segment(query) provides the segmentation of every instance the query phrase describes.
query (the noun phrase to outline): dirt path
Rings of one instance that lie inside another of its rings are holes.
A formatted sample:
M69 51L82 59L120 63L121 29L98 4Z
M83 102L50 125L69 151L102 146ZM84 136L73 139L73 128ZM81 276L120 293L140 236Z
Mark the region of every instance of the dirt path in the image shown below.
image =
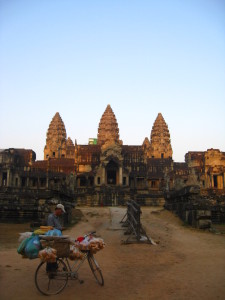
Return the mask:
M95 256L102 268L106 286L102 287L97 285L87 265L81 268L80 276L85 282L81 285L76 281L71 281L62 293L54 297L54 299L88 299L115 299L122 300L128 299L132 300L141 299L197 299L225 299L225 235L218 235L204 232L182 226L181 222L169 212L151 208L143 208L142 223L148 234L152 239L158 243L156 246L144 244L121 245L120 241L126 239L119 223L125 212L125 208L81 208L84 215L83 221L64 233L76 237L92 230L96 230L106 243L106 248ZM16 253L15 249L4 249L0 250L0 299L44 299L35 288L34 281L34 275L39 259L33 260L23 259Z

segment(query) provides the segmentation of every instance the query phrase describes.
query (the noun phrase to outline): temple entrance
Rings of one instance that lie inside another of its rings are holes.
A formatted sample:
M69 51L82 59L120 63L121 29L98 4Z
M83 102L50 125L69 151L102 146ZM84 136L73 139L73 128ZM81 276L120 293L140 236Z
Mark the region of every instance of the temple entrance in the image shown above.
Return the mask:
M2 186L7 186L7 173L5 172L3 172L2 179Z
M108 185L117 185L118 183L118 166L114 161L110 161L107 166L106 169L106 181Z
M217 188L218 186L217 180L217 176L215 175L213 175L213 178L214 188Z

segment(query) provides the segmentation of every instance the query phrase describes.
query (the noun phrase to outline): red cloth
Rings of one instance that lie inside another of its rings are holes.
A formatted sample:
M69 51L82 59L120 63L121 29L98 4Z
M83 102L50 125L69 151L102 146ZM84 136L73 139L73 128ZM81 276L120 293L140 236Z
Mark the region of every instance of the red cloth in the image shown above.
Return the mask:
M83 241L84 239L84 237L78 237L77 240L79 243Z

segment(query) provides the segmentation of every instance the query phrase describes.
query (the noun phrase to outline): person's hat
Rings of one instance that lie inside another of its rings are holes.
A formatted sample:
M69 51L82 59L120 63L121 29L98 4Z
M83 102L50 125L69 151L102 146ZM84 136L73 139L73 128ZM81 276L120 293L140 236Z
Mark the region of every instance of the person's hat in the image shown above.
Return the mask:
M64 206L61 204L57 204L56 208L61 209L65 214L66 212Z

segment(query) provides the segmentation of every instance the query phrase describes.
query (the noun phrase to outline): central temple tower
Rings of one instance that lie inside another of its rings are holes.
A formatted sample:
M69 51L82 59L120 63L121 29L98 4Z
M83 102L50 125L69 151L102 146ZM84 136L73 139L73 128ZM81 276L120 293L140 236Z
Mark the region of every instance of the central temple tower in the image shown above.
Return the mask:
M122 144L122 141L119 140L119 130L117 121L114 113L110 105L107 105L106 109L102 116L99 124L98 133L98 137L97 144L101 146L107 142L112 142L112 141L117 143Z

